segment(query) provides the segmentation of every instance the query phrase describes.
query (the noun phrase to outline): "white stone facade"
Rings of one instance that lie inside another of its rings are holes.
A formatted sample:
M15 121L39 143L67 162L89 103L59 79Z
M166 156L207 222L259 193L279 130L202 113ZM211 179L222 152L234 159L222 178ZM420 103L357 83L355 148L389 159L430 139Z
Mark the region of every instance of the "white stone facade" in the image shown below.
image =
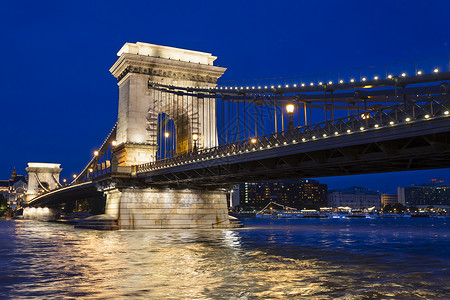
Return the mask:
M208 191L185 189L180 190L172 189L154 189L150 188L142 189L115 189L105 192L107 199L105 213L114 219L118 219L120 229L152 229L185 228L202 228L206 229L217 228L226 228L230 226L228 214L226 195L224 191Z
M118 79L119 91L119 101L118 118L116 139L118 144L115 151L120 166L128 166L155 161L158 148L158 115L163 113L173 120L176 128L176 152L180 153L193 148L192 134L198 134L197 148L214 147L218 144L215 99L202 98L161 92L156 89L149 88L149 81L164 84L190 86L215 86L218 79L226 69L212 65L216 58L208 53L142 43L126 43L118 53L119 58L109 71Z
M59 180L60 172L63 170L60 168L60 164L48 163L28 163L28 167L25 169L28 173L28 187L26 199L27 203L40 194L45 191L49 191L55 189L60 185Z

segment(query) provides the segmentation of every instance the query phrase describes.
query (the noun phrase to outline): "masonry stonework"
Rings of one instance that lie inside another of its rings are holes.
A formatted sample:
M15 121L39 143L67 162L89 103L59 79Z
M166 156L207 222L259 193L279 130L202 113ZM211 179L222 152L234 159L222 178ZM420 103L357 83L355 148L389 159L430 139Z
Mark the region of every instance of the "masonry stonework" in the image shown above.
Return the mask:
M221 191L212 191L185 189L180 190L172 189L155 189L151 188L139 189L125 188L127 189L115 189L105 192L107 199L105 213L114 219L118 219L120 229L159 229L182 228L226 228L230 226L225 192Z

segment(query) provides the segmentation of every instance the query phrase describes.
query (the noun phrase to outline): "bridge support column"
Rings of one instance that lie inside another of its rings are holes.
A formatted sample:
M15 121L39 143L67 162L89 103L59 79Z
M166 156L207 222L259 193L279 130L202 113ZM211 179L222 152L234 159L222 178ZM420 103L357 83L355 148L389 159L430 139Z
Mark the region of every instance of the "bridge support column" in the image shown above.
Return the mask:
M121 229L160 229L203 228L226 228L230 227L225 191L210 191L186 189L158 189L150 188L140 189L126 188L124 189L115 189L104 192L107 196L106 205L106 214L118 219L118 224Z
M59 213L59 210L54 208L40 207L26 207L25 209L24 207L23 215L24 219L38 220L41 221L51 221L56 220L57 217Z

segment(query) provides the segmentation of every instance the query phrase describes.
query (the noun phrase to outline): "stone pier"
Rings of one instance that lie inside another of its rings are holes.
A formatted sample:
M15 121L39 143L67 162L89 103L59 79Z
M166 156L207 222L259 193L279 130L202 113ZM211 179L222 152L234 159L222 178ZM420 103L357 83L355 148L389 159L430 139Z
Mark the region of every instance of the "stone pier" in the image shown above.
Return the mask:
M56 220L59 214L59 210L54 208L40 207L25 207L23 211L23 215L24 219L36 220L43 221L51 221Z
M230 227L227 205L226 196L225 192L220 190L212 191L185 189L163 189L149 188L139 189L131 188L117 189L118 188L104 192L107 196L106 207L105 213L113 218L118 220L119 228L124 229L150 229L193 228L203 228L207 229L216 228L226 228Z

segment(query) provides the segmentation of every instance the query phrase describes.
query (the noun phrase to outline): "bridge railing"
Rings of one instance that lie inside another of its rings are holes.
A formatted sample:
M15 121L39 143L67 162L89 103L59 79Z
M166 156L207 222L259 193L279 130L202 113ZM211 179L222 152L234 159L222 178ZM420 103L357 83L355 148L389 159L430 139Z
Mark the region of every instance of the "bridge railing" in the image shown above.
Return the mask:
M254 151L291 144L307 142L358 132L363 132L369 130L377 130L398 125L428 120L434 118L450 116L450 95L446 95L436 96L427 96L414 101L408 101L400 103L396 105L375 109L361 113L319 123L305 126L301 126L272 134L267 135L205 149L199 149L154 162L133 166L135 173L143 173L159 169L234 155Z

